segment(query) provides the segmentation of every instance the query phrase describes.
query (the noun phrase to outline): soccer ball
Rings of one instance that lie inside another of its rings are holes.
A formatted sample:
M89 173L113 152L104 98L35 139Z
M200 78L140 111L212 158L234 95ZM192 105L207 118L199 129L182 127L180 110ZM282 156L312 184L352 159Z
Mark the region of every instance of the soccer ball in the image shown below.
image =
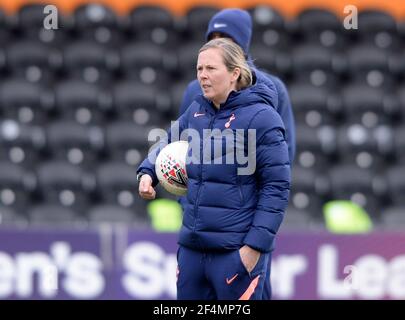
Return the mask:
M161 150L156 159L155 166L155 170L159 181L165 190L175 195L181 196L187 194L187 185L188 179L186 169L186 160L188 148L188 141L177 141L167 145Z

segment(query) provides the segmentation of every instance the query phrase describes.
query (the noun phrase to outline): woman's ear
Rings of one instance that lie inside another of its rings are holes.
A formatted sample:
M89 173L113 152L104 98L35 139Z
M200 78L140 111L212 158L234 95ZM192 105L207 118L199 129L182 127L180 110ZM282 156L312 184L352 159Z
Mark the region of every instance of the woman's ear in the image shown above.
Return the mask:
M232 82L237 82L240 77L241 73L241 72L240 68L237 67L233 70L232 75Z

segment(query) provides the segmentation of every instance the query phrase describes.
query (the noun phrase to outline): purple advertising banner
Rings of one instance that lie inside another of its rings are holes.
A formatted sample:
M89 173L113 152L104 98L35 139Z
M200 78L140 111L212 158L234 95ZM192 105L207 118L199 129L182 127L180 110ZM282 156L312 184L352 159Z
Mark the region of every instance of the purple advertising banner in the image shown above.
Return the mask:
M95 230L55 230L51 229L33 230L12 230L0 229L0 299L176 299L176 268L177 234L159 234L152 231L141 231L118 227L106 226ZM273 255L271 279L274 299L405 299L405 233L373 233L365 235L334 235L326 233L290 233L284 232L278 236L276 249Z
M55 231L51 229L25 230L10 230L0 229L0 299L73 299L86 299L103 298L107 285L107 281L103 275L102 251L99 231L81 231L63 230Z

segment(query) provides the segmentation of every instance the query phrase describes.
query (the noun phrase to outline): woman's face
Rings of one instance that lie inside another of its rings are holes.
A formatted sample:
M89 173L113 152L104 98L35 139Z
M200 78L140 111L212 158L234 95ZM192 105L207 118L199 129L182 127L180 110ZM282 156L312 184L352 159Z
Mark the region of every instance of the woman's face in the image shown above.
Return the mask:
M211 101L218 107L221 103L225 102L230 92L236 89L236 82L239 76L240 72L239 68L235 68L232 72L228 71L223 61L222 53L222 49L218 48L211 48L201 52L198 57L197 66L197 78L202 89L204 96Z

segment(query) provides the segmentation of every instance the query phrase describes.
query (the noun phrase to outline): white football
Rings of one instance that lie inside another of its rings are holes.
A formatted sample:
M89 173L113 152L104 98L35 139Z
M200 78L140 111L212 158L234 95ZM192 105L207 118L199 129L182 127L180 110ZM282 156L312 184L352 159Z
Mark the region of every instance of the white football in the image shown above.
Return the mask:
M161 150L156 159L155 166L156 175L164 189L173 194L179 196L187 194L187 186L188 178L186 170L186 160L188 148L188 141L177 141L167 145Z

